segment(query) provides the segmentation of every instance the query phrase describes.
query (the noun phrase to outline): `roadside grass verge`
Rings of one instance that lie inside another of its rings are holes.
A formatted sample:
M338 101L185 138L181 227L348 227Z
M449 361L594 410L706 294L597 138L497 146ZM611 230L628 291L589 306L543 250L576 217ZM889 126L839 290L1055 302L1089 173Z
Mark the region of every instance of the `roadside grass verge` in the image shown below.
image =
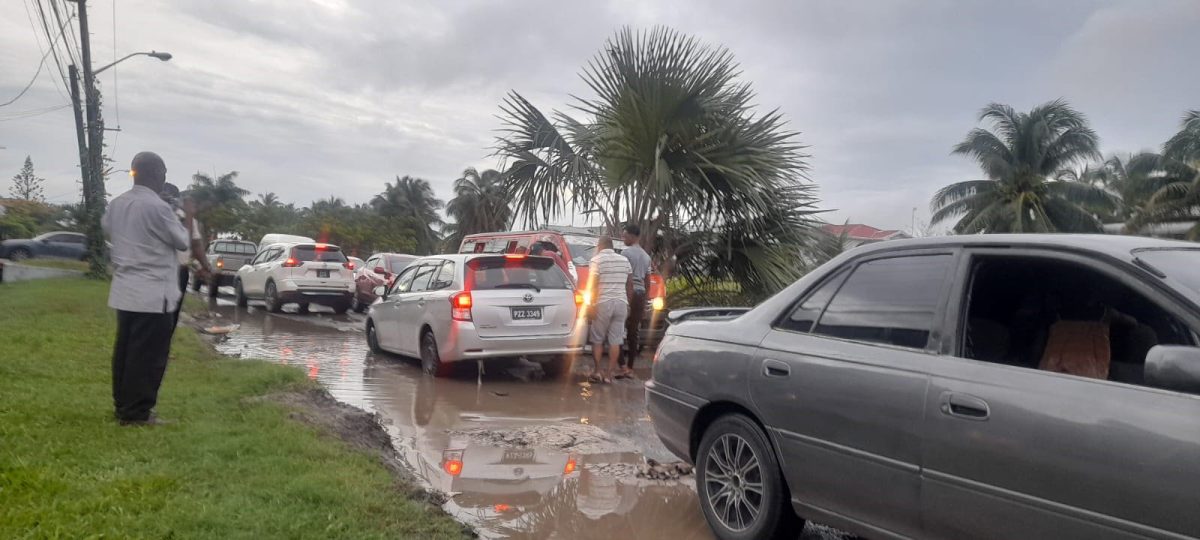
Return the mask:
M63 279L0 285L0 459L0 538L463 538L465 529L439 510L405 496L408 486L401 485L377 459L290 417L288 408L270 401L247 398L314 388L301 371L279 365L219 358L188 327L179 327L157 412L177 424L145 428L119 427L112 418L110 366L116 316L106 307L107 283L94 281Z
M56 258L39 258L35 259L28 259L22 260L19 264L30 266L60 269L81 271L85 272L89 270L88 263L84 261Z

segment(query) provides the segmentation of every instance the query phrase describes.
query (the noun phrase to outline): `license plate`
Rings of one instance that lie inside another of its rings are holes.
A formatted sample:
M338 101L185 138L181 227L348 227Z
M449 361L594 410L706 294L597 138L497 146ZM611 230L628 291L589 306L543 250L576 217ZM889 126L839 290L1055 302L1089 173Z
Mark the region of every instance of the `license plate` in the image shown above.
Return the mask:
M511 308L511 315L513 320L538 320L542 319L542 308L538 307L536 308Z
M330 276L330 270L326 269L321 269L323 270L317 270L317 277L320 278L329 278Z
M534 449L505 449L502 459L502 463L531 463L534 459Z

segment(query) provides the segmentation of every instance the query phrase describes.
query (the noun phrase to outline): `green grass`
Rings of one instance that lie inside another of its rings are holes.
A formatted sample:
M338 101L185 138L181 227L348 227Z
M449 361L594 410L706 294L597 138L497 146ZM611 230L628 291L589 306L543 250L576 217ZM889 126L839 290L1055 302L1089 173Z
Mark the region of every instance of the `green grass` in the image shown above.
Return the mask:
M37 258L22 260L19 264L31 266L71 270L75 270L85 272L89 269L87 261L53 258Z
M376 459L293 419L283 406L246 398L312 386L299 370L271 364L219 358L189 329L180 328L157 409L161 416L179 421L174 425L146 428L119 427L112 419L110 364L116 317L106 306L107 283L81 280L48 280L0 286L0 511L0 538L462 538L464 529L448 517L404 496L404 489Z

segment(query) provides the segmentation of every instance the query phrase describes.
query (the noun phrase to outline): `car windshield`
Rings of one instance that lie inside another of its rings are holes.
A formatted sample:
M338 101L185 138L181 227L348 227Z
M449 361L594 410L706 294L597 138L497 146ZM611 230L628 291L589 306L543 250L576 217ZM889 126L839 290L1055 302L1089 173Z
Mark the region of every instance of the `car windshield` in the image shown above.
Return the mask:
M1170 278L1178 281L1194 293L1200 293L1200 249L1173 249L1169 250L1149 250L1136 252L1134 256L1165 274Z
M408 267L417 257L390 257L388 260L388 269L391 273L398 274Z
M297 260L303 262L348 262L345 255L337 246L321 245L319 246L298 246L293 249L291 256Z
M552 259L543 257L487 257L473 259L467 263L467 278L472 290L488 290L510 288L552 289L567 289L572 288L566 275L559 269Z

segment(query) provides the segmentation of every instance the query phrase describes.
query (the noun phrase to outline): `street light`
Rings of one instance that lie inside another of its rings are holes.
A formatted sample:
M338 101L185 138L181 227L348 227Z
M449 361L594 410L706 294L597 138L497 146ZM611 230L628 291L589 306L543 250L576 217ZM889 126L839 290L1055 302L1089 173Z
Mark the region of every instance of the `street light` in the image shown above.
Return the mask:
M171 59L172 55L166 52L161 52L152 51L148 52L138 52L132 53L118 60L93 71L93 75L96 75L117 64L125 60L134 56L144 55L153 57L163 61L167 61Z

